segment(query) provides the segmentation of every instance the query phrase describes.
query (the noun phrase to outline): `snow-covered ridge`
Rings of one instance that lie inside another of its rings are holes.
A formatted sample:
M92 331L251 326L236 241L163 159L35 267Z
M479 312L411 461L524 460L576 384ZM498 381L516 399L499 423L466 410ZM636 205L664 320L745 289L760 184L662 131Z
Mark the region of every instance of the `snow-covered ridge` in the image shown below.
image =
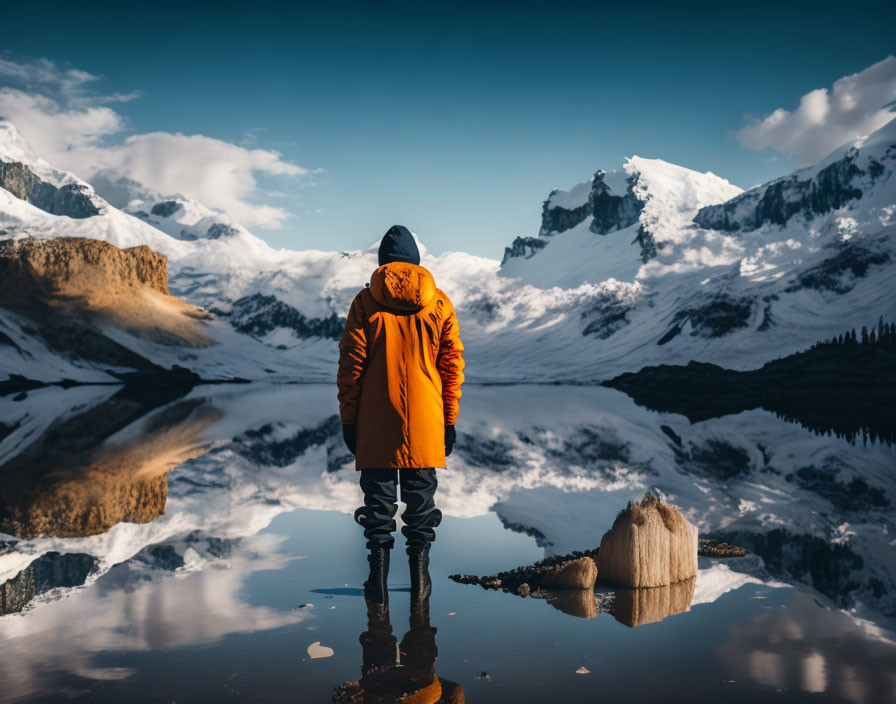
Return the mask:
M546 237L570 230L591 215L590 232L605 234L630 227L640 221L646 230L652 230L669 216L694 211L707 204L725 201L741 193L741 189L710 173L702 173L671 164L660 159L648 159L633 155L620 169L609 172L598 170L591 179L577 185L568 191L553 190L543 205L542 223L538 236ZM649 211L646 220L639 217L645 208Z
M796 171L792 174L755 188L722 204L701 208L694 221L702 227L719 230L748 232L766 224L783 225L798 215L808 218L839 209L870 193L890 179L896 159L896 119L867 138L858 140L837 150L814 166Z
M847 158L875 183L835 208L739 232L699 225L695 215L735 208L755 197L711 173L700 173L659 160L633 157L620 169L601 173L567 192L556 191L548 198L541 235L516 238L501 262L452 251L436 257L422 249L422 261L458 309L471 381L596 381L656 363L710 362L737 369L754 368L848 329L870 323L896 310L896 272L893 233L896 226L896 181L892 177L892 125L791 177L804 184ZM112 204L73 177L52 173L28 149L8 123L1 123L2 153L13 155L36 174L79 184L99 212L86 218L53 215L0 188L0 232L14 239L77 236L101 239L125 248L144 243L168 259L170 292L190 304L218 312L216 339L224 340L214 366L255 380L272 374L297 374L303 379L331 377L335 373L337 324L377 265L376 246L348 252L274 250L226 215L179 196L150 193L129 182L102 177L97 182ZM61 360L47 364L54 352L44 350L25 366L29 373L87 379L103 373ZM202 371L207 361L144 349L158 363L174 362ZM22 327L0 310L0 331L9 336ZM264 347L264 355L246 352Z

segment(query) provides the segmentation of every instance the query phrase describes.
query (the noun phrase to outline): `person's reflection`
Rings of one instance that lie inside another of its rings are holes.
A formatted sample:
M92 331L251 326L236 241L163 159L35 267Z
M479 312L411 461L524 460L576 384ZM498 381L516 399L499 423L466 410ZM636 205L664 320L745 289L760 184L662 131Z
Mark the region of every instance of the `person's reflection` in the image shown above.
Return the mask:
M465 701L463 689L460 685L440 678L435 674L435 662L438 654L435 638L437 629L430 624L429 597L410 610L409 629L399 644L392 630L388 605L367 601L368 628L359 637L362 648L362 675L360 681L340 686L334 694L333 702L337 704L357 703L372 704L389 704L395 702L406 704L461 704Z

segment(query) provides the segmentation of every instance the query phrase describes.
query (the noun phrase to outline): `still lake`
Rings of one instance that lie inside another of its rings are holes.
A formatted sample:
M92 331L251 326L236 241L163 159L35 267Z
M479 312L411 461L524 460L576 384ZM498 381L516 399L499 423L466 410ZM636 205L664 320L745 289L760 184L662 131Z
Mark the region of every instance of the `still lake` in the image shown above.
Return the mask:
M399 548L392 555L389 623L372 629L361 590L366 564L361 529L351 518L361 493L341 438L333 387L325 385L199 386L183 396L163 389L137 392L102 386L37 390L0 403L0 702L98 701L103 702L277 701L329 702L335 689L362 677L362 644L376 629L379 646L412 669L436 673L444 702L675 701L891 702L896 696L896 611L893 600L896 448L816 433L759 409L692 424L683 416L650 412L611 388L561 386L465 386L457 447L441 477L437 501L445 514L432 554L429 622L410 624L407 565ZM753 551L746 559L700 559L700 572L684 603L659 590L641 603L598 583L596 609L530 598L454 583L449 574L492 574L557 554L595 547L619 510L648 490L678 504L702 534L736 538Z

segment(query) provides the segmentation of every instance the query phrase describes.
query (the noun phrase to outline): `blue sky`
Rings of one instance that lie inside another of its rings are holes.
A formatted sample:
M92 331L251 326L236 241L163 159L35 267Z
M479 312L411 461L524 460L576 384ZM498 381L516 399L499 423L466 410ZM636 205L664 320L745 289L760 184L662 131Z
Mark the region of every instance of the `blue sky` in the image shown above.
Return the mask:
M294 248L347 249L369 245L395 222L414 229L431 251L460 250L498 258L514 236L537 232L542 202L552 188L573 186L600 168L618 168L626 155L656 157L702 171L710 170L745 188L791 170L795 160L771 147L747 150L734 133L778 108L794 111L803 95L863 70L896 52L896 6L892 3L577 3L414 4L384 3L299 4L285 9L279 3L145 4L35 3L4 7L0 44L6 62L49 60L59 71L76 69L91 74L72 104L114 110L120 121L90 146L115 144L130 135L163 132L206 136L252 150L277 151L279 162L302 166L302 173L245 166L258 182L254 192L238 194L248 209L240 211L272 245ZM252 215L260 204L275 208L278 216Z

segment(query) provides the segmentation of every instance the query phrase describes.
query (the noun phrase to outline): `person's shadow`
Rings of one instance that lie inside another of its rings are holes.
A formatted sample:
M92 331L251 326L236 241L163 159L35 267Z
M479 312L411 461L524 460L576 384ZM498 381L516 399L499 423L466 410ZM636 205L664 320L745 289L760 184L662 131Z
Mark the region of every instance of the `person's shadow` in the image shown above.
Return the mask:
M435 663L438 653L435 640L436 628L430 625L428 597L422 603L413 606L410 613L410 628L399 643L392 630L388 605L367 602L367 628L359 637L362 648L362 676L358 681L345 683L335 689L332 700L336 704L389 704L396 701L405 704L462 704L465 700L463 686L438 677L435 673Z

